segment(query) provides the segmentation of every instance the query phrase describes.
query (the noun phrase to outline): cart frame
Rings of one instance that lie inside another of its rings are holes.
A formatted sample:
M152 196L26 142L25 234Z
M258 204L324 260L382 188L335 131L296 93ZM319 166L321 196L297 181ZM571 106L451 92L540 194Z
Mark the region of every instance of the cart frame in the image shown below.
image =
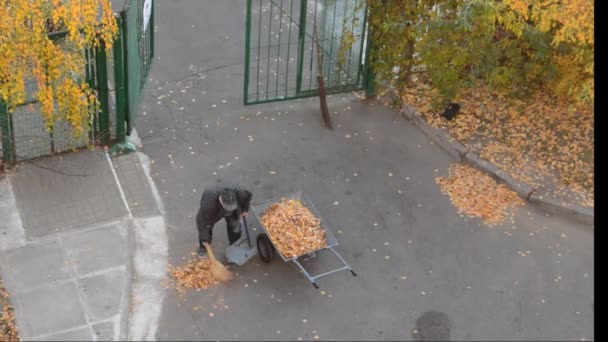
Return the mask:
M303 191L299 190L284 195L273 198L251 206L251 210L259 224L263 232L257 238L258 251L263 261L268 262L272 259L272 255L265 257L260 249L260 239L266 239L270 246L280 255L284 262L292 262L297 268L318 290L319 286L316 280L323 277L342 271L348 270L353 276L357 275L352 268L338 252L334 248L338 246L338 241L317 209L307 195ZM292 199L300 201L306 207L320 220L320 224L325 233L327 244L326 246L296 257L286 258L279 250L275 248L265 226L259 220L268 207L281 201L283 199ZM298 259L307 259L316 257L316 253L324 250L329 250L342 262L343 266L337 268L317 275L311 275L301 263Z

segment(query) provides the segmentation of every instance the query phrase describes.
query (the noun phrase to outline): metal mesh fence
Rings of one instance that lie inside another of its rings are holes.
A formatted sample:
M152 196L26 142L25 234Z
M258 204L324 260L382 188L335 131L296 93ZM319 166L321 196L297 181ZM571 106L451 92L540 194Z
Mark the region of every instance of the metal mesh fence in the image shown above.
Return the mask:
M363 85L362 69L364 55L366 0L248 0L247 21L245 83L245 104L251 104L313 96L318 94L317 76L319 72L317 52L321 55L323 74L328 93L332 93L360 89ZM315 29L318 36L318 45L316 40Z
M9 115L6 106L0 103L0 156L3 163L12 163L20 161L67 151L103 141L107 138L114 138L110 135L113 130L101 130L101 118L105 116L107 120L112 112L115 116L116 108L105 113L97 111L92 115L92 125L90 133L82 137L74 137L70 123L63 121L55 120L53 127L47 128L39 104L35 97L37 89L35 80L26 81L26 98L24 103L15 107ZM109 71L113 67L104 56L97 56L95 52L91 50L80 51L76 50L72 53L81 53L85 67L81 72L76 72L70 76L79 82L88 82L90 87L98 91L98 100L107 95L99 92L101 85L98 80L97 63L105 63ZM62 38L52 38L56 43L69 50Z

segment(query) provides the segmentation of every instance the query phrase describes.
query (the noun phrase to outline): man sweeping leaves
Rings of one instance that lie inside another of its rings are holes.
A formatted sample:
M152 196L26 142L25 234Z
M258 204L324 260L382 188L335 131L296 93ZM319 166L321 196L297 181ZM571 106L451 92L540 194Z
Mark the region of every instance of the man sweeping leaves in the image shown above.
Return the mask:
M246 216L250 208L252 193L241 185L231 184L217 184L205 190L201 198L200 205L197 215L196 220L199 238L199 247L198 252L199 256L204 257L207 255L205 244L211 244L213 228L217 222L223 219L226 221L227 233L230 246L237 241L241 236L241 227L240 220L241 216Z

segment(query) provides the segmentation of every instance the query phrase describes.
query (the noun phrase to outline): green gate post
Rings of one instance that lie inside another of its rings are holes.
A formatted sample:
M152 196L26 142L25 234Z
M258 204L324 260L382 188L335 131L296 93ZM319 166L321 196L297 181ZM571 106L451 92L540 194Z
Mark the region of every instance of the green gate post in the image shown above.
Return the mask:
M302 81L302 77L304 62L305 37L306 31L307 4L307 0L301 0L300 19L298 41L299 50L298 59L296 79L296 94L299 94L301 91Z
M151 12L149 22L150 30L151 30L149 34L150 34L150 64L153 60L154 54L154 48L155 30L154 32L155 26L154 19L155 15L154 4L155 6L154 0L151 0Z
M102 40L99 47L97 47L95 53L96 74L97 82L97 88L100 105L99 130L98 135L99 133L100 140L103 145L107 145L110 139L109 120L108 86L107 71L107 58L106 53L105 44Z
M115 79L116 109L116 136L117 142L110 150L110 154L122 154L136 151L136 147L131 143L126 141L126 113L127 109L125 75L125 69L124 65L125 61L124 56L124 32L122 22L124 21L120 15L115 16L119 30L115 41L113 47L114 79Z
M370 57L370 53L372 49L373 42L371 36L371 31L368 35L368 44L366 54L365 87L366 99L370 99L375 98L376 94L376 83L375 74L372 67L370 62L371 58ZM371 25L367 26L371 28Z
M244 68L245 66L244 75L244 93L243 104L246 105L248 104L248 93L250 78L250 70L249 66L250 60L250 42L251 24L252 4L252 0L247 0L246 28L245 47L245 63Z
M7 105L0 99L0 133L2 140L2 156L3 162L7 165L13 164L14 159L14 148L11 137L10 120Z

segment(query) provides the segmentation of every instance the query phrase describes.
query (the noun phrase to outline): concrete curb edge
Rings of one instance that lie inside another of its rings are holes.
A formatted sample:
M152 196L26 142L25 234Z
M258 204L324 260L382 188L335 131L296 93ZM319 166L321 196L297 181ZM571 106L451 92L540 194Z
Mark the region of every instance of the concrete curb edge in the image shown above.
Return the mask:
M399 99L401 113L411 124L419 129L432 141L439 146L459 162L464 162L489 175L498 182L505 185L515 192L527 202L533 203L548 212L567 218L590 225L593 230L594 218L594 209L542 196L535 193L535 188L525 183L516 180L492 163L479 157L477 154L471 151L462 143L449 136L449 132L447 130L434 127L427 123L417 109L411 106L401 99ZM398 97L394 89L388 89L387 97L393 100Z

